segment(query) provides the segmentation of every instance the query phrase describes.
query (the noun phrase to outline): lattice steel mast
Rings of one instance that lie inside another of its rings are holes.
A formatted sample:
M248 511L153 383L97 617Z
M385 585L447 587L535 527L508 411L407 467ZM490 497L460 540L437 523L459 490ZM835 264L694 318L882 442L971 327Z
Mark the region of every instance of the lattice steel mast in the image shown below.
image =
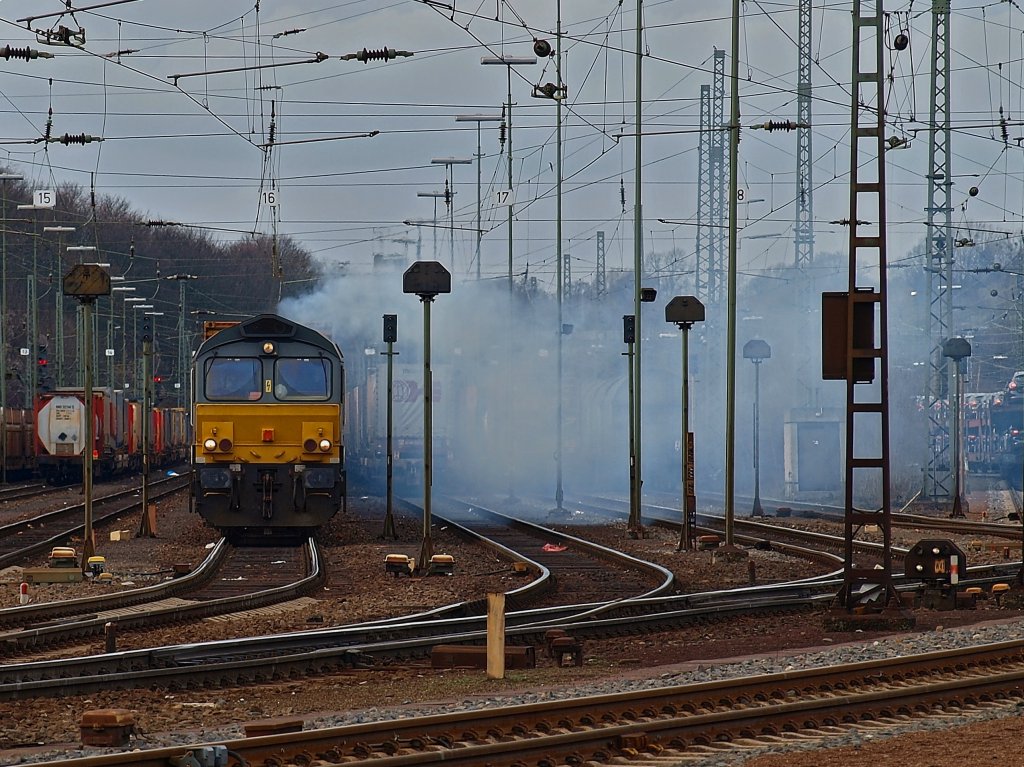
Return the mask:
M927 217L927 263L929 307L929 355L926 403L929 420L929 449L922 496L940 502L951 501L953 489L950 441L950 409L945 400L954 393L953 368L943 354L943 342L951 335L952 315L952 257L951 192L952 188L949 98L950 94L949 19L950 0L932 0L932 45L931 92L929 124L930 130Z
M712 195L711 170L711 85L700 85L700 129L698 149L697 212L695 295L708 305L712 302L709 290L711 279L711 234L714 230L711 220Z
M708 301L712 304L721 302L725 288L726 261L728 242L726 222L728 201L727 156L727 144L726 123L724 115L725 85L725 50L715 49L713 60L713 79L711 97L711 113L709 180L711 196L711 204L709 212L709 240Z
M812 138L811 128L812 122L812 0L800 0L798 19L798 71L797 124L802 127L797 127L796 166L795 265L798 269L805 268L813 262L814 231L813 225Z

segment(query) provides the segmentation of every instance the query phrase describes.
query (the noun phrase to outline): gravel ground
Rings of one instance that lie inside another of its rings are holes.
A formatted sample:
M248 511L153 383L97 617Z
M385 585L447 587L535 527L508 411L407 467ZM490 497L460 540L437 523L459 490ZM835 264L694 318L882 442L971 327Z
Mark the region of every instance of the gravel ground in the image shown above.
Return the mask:
M476 707L709 679L932 650L945 646L1024 637L1021 613L984 602L980 610L949 613L918 612L918 630L906 635L825 633L820 614L742 620L658 634L587 643L584 668L559 668L540 656L536 670L510 672L505 680L487 680L481 672L438 670L423 666L345 672L323 678L258 687L172 693L142 690L36 702L0 703L0 765L97 753L77 747L78 725L82 710L114 707L134 710L141 733L135 744L143 747L239 737L243 723L278 716L301 716L313 727L434 712L438 707ZM189 630L208 636L260 634L379 617L514 588L523 582L509 575L507 563L494 560L438 529L434 548L457 557L456 575L451 578L396 578L382 574L385 553L418 553L418 520L398 516L399 542L380 541L382 507L378 499L364 498L351 502L349 512L336 518L323 535L331 565L331 580L313 602L285 606L272 615L202 622ZM166 503L160 510L159 538L101 544L113 571L136 574L144 565L153 571L175 562L198 562L215 535L179 504ZM573 525L572 533L622 548L671 567L687 591L747 584L748 565L713 564L707 552L675 553L675 535L649 527L645 538L632 541L615 525L598 528ZM994 732L975 741L1007 765L1019 763L1021 709L1004 712L1013 718L957 729L957 738L944 738L942 763L970 758L973 727L992 727ZM928 734L926 722L907 725L913 732L896 740L881 740L876 732L859 732L840 737L837 742L861 756L909 738L898 762L904 767L935 767L935 733ZM747 767L808 767L812 765L865 765L829 751L815 751L775 757L744 752ZM780 580L815 570L769 552L750 551L759 580ZM0 573L1 606L16 601L16 575ZM716 755L715 767L743 763L737 754ZM1001 624L978 628L954 628L986 620ZM728 663L721 660L746 655L755 647L759 655ZM53 588L89 591L95 584ZM161 632L149 632L144 643L157 642ZM889 763L880 751L871 765ZM807 655L797 654L809 646L822 649ZM138 520L128 520L121 527L135 529ZM173 632L181 642L183 626ZM1007 731L1017 738L1000 738Z

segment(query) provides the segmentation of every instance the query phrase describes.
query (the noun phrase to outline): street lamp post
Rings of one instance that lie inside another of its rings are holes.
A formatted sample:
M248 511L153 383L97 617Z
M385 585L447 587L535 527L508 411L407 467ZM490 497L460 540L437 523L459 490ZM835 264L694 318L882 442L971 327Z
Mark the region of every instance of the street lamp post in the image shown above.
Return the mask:
M141 398L142 394L139 377L138 324L138 316L133 310L132 336L131 334L132 360L130 373L126 376L129 380L131 389L135 389L135 396ZM138 296L131 296L124 299L125 304L132 304L131 309L154 309L153 305L148 302L152 299Z
M184 396L188 379L187 370L188 370L187 337L185 326L185 285L187 281L200 279L195 275L184 273L179 273L172 275L166 276L165 279L179 282L179 334L176 390L176 396L178 407L184 407L183 395Z
M447 199L451 191L444 191L436 190L434 191L421 191L417 192L417 197L426 198L432 198L434 202L432 222L431 228L432 232L432 257L437 260L437 199L442 198Z
M475 257L476 265L476 278L478 282L481 278L481 242L482 238L481 217L481 169L483 156L481 142L481 122L500 122L503 118L498 115L476 114L456 115L456 122L475 122L477 126L477 151L476 155L477 165L477 196L476 219L476 232L477 236Z
M80 363L82 358L85 353L83 346L85 340L84 315L84 305L80 304L77 308L76 317L76 345L75 358L80 362L76 370L76 385L84 385L83 377L84 370ZM96 246L67 246L66 252L77 254L77 264L82 265L85 253L93 253L97 251Z
M122 308L120 369L122 388L129 388L125 385L127 382L127 340L128 336L127 329L127 308L129 296L122 295L122 300L121 302ZM134 286L125 286L112 286L112 291L124 293L133 293L138 289ZM138 298L139 301L144 301L145 299Z
M2 182L2 199L0 203L2 207L2 230L0 244L0 409L4 413L2 422L6 423L7 392L6 380L7 376L6 352L7 348L6 329L8 308L7 293L7 214L6 210L7 202L7 190L8 182L24 180L22 176L11 174L0 174L0 182ZM5 469L7 453L6 438L4 433L2 450L0 456ZM3 480L6 481L5 470Z
M508 287L511 295L513 284L513 206L514 202L513 181L513 107L511 85L511 72L513 66L524 65L535 65L538 59L534 56L520 57L500 56L498 57L484 57L480 60L482 65L504 65L507 69L508 94L507 109L508 144L507 149L508 184L507 197L504 204L508 206Z
M39 310L37 300L37 278L38 244L39 236L36 231L37 219L33 216L33 245L32 268L27 277L26 296L29 315L26 334L29 351L28 362L28 381L25 397L26 409L32 408L37 389L38 345L38 328ZM18 205L18 210L51 210L48 206L28 205Z
M430 364L430 305L438 294L451 292L451 274L438 261L418 261L411 265L403 274L403 293L418 295L423 305L424 341L423 364L423 453L423 535L420 555L417 565L421 572L427 572L433 552L431 533L432 444L431 437L432 415L432 376Z
M446 158L433 158L430 163L444 165L446 170L445 191L445 200L449 215L450 252L449 267L450 272L455 272L454 257L454 197L455 193L454 182L454 165L470 165L473 161L469 158L462 158L448 157ZM451 182L449 188L449 176Z
M677 550L688 550L693 546L694 540L696 499L695 494L694 441L689 430L688 353L688 334L694 323L705 321L705 307L695 296L676 296L666 305L665 314L666 321L675 324L680 328L682 337L682 384L681 397L682 401L681 446L682 483L681 498L682 524L679 544Z
M948 338L943 343L943 356L950 358L955 362L955 390L952 394L953 404L953 460L954 498L952 510L950 516L954 518L962 518L966 516L967 503L962 497L962 458L961 451L962 447L961 434L962 430L961 411L961 406L963 394L963 379L962 360L971 356L971 344L967 339L960 337Z
M751 516L764 516L759 493L759 369L762 361L771 357L771 349L768 343L758 339L754 339L747 342L743 348L743 357L752 361L755 368L755 396L753 410L753 461L755 490L753 506Z
M139 533L140 537L154 537L154 532L149 507L149 484L152 453L150 443L152 437L150 431L153 408L153 395L151 365L153 332L152 325L155 321L149 318L163 316L163 312L144 311L142 342L143 347L142 424L142 474L141 497L142 513ZM140 305L136 308L141 308L146 305Z
M56 351L56 368L54 380L54 385L58 387L63 385L64 332L63 323L63 290L55 290L54 338ZM52 269L52 274L60 276L63 250L63 234L76 232L76 227L66 226L43 226L43 233L55 233L59 236Z

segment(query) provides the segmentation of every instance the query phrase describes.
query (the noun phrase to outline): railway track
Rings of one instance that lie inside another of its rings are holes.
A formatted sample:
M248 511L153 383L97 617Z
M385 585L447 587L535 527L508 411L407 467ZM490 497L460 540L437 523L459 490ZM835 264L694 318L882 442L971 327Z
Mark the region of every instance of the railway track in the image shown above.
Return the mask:
M0 487L0 504L6 503L10 501L43 495L59 491L66 488L58 488L39 482L20 485L9 485Z
M639 560L624 553L506 515L470 501L443 499L444 513L448 522L483 544L520 557L527 556L533 565L541 570L543 585L511 596L510 605L513 609L583 603L597 600L604 602L670 593L674 587L674 576L671 571L653 563Z
M478 602L467 602L415 616L343 627L265 637L116 652L96 656L0 666L0 700L133 688L140 685L169 687L222 686L320 674L337 669L423 658L438 643L482 643L485 639L485 620ZM509 612L506 633L512 643L541 644L548 629L559 626L582 638L616 636L677 626L717 622L739 613L806 610L815 598L826 599L837 589L834 582L787 584L682 597L648 596L666 590L672 582L666 578L661 585L647 583L632 591L635 598L623 599L620 587L607 592L607 601ZM537 562L529 562L543 576L513 593L520 599L531 599L528 592L550 582L550 570ZM565 541L567 537L548 531L537 534ZM537 536L526 541L532 550L541 548ZM482 526L494 526L496 517L486 514ZM534 552L513 556L529 560ZM439 518L438 524L456 524ZM583 541L572 548L586 548ZM644 564L634 560L633 568Z
M490 765L494 767L666 763L693 758L713 748L719 755L733 744L748 746L786 734L819 736L859 725L935 715L985 705L1020 706L1024 698L1024 640L990 645L697 684L664 687L621 693L384 721L286 734L91 757L72 762L80 767L163 766L187 752L204 757L226 749L246 764L303 765L309 764L388 767L413 764Z
M56 510L0 527L0 568L21 563L27 558L44 552L52 546L64 544L72 536L84 532L84 503ZM137 510L141 502L137 493L137 488L131 488L93 499L93 523L97 528L107 521ZM187 487L188 475L163 478L149 483L152 491L150 499L155 501Z
M297 598L317 588L326 577L319 548L312 539L303 546L275 547L235 547L222 540L203 564L186 578L155 586L58 604L41 604L0 610L0 625L19 627L0 633L0 651L11 664L32 661L16 655L104 634L144 631L157 627L261 608Z

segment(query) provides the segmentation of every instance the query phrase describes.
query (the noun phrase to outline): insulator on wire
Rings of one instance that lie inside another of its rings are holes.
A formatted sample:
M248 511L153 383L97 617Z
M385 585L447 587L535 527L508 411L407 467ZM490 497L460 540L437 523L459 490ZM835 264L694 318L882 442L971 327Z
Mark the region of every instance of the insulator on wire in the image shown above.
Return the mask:
M499 130L499 143L502 150L503 150L505 145L506 139L507 126L504 117L500 123Z
M48 118L44 134L44 141L48 143L52 137L52 106L48 110Z
M379 60L387 61L399 57L409 57L413 55L411 51L397 50L393 48L373 49L367 49L365 48L353 54L346 54L340 57L343 60L350 60L354 59L362 63Z
M622 210L625 213L626 205L626 197L624 185L624 181L620 178L620 199Z
M759 126L755 126L771 132L778 130L792 131L799 127L797 124L790 120L784 121L768 121Z
M35 50L28 47L20 48L13 48L9 44L0 49L0 54L5 60L16 59L28 60L39 58L53 58L53 54L47 52Z
M55 138L49 138L47 142L54 143L60 143L64 145L83 145L89 143L103 141L102 137L95 137L85 133L73 135L68 134Z

